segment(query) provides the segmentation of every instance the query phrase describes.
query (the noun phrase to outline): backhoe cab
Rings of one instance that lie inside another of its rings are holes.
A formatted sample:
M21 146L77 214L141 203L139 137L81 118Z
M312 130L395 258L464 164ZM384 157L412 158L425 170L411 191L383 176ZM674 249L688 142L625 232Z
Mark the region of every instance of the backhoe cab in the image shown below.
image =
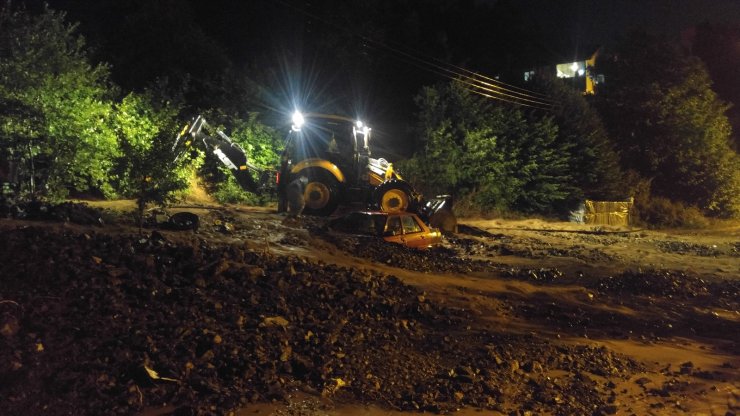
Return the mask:
M363 123L346 117L333 115L309 114L304 117L297 113L282 156L278 182L279 210L285 210L288 185L298 180L303 186L304 213L311 215L331 215L340 204L360 203L388 212L415 211L421 202L421 196L394 170L392 165L383 159L372 158L369 145L372 130Z

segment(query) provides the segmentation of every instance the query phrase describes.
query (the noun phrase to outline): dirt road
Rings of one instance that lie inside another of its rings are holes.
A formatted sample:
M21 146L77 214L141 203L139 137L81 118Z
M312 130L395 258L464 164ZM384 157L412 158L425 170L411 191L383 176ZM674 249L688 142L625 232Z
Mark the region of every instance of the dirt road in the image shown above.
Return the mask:
M654 414L729 415L740 411L740 226L697 232L610 229L535 220L462 220L459 234L446 240L444 247L421 252L325 231L317 218L288 219L261 208L196 206L176 209L196 212L201 218L199 231L145 230L143 237L120 215L116 224L101 227L46 222L0 221L4 236L0 297L2 339L0 375L5 414L28 408L55 409L51 414L94 414L98 411L193 414L332 415L344 414L393 415L414 411L501 414ZM61 378L69 387L52 388Z

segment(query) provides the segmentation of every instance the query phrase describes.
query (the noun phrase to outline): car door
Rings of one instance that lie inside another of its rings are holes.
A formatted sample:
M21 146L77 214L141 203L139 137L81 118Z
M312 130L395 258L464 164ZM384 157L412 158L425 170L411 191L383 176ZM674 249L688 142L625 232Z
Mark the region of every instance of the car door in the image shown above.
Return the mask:
M409 214L400 216L403 229L403 236L402 243L409 247L419 248L420 247L428 247L431 243L426 228L415 215Z

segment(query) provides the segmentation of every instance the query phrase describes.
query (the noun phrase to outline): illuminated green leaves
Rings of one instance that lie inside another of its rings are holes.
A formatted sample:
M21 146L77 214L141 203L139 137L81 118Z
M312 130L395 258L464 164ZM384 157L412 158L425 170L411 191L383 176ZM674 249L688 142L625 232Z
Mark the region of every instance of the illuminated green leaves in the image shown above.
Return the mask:
M403 172L412 179L415 185L429 195L448 193L473 204L475 209L484 211L513 209L534 212L548 212L559 202L566 199L573 190L569 185L570 176L566 162L569 155L564 146L556 141L558 128L549 117L526 115L519 109L502 106L474 95L455 83L425 88L418 97L420 146L414 158L402 164Z
M74 34L74 27L64 22L64 15L47 10L39 16L32 17L20 12L12 12L1 17L0 30L0 105L4 110L0 115L0 156L12 161L18 165L24 191L40 193L52 199L65 196L68 190L86 191L94 189L110 196L113 191L107 176L112 160L118 153L115 137L108 124L112 111L111 91L115 91L107 81L108 71L104 65L90 66L84 51L84 41ZM31 183L42 185L32 189Z

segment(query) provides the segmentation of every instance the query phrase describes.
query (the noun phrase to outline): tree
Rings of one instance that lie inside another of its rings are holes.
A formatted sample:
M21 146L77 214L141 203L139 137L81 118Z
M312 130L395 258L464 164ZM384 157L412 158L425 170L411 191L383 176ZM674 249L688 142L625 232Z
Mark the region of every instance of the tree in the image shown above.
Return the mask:
M508 116L509 132L505 133L502 150L509 161L505 179L512 183L508 187L513 188L510 196L513 202L510 207L522 212L545 213L560 213L567 201L572 201L579 190L572 185L572 174L568 168L571 144L558 141L558 127L550 116L537 117L533 114L526 118L518 109Z
M112 112L111 91L116 91L108 81L108 68L103 65L93 66L88 63L83 39L75 35L75 27L64 22L64 15L47 9L40 16L32 17L21 11L6 11L0 15L0 106L0 140L1 156L12 160L23 168L21 174L26 178L24 190L29 192L38 191L47 197L56 198L65 196L69 189L80 191L97 190L108 196L113 192L108 175L112 160L118 155L117 143L108 122ZM42 182L43 187L35 188L37 178Z
M599 71L604 73L607 81L598 91L599 106L609 131L618 143L623 168L635 171L651 182L652 194L699 207L706 213L721 216L740 216L740 160L730 146L731 129L725 113L727 106L719 100L711 88L711 81L703 64L696 58L683 55L675 46L643 34L633 33L609 57L598 62Z
M113 124L121 151L120 157L116 158L114 167L117 189L121 196L136 198L140 225L146 205L150 203L164 204L178 197L178 192L187 188L195 164L186 164L185 158L176 160L171 148L178 126L176 122L176 109L165 105L156 107L148 95L131 93L116 105Z
M458 199L467 199L483 211L512 209L524 212L550 213L557 206L570 198L574 191L568 169L568 144L557 143L557 128L551 117L538 117L534 114L525 114L519 109L502 106L469 92L462 83L454 83L424 88L418 97L420 142L423 147L413 158L402 165L412 182L420 184L423 191L428 194L449 193Z
M580 92L555 77L542 74L535 81L534 87L546 95L556 104L551 111L554 121L558 127L557 141L568 148L568 170L571 174L572 180L571 184L576 190L570 195L575 199L568 201L571 206L585 198L607 200L626 198L619 162L619 157L598 113Z
M734 147L736 151L740 151L740 85L737 81L740 77L740 50L737 46L740 42L740 25L716 25L704 23L697 26L694 40L691 50L692 54L700 58L705 64L714 84L714 89L722 99L733 104L727 113L734 130Z

